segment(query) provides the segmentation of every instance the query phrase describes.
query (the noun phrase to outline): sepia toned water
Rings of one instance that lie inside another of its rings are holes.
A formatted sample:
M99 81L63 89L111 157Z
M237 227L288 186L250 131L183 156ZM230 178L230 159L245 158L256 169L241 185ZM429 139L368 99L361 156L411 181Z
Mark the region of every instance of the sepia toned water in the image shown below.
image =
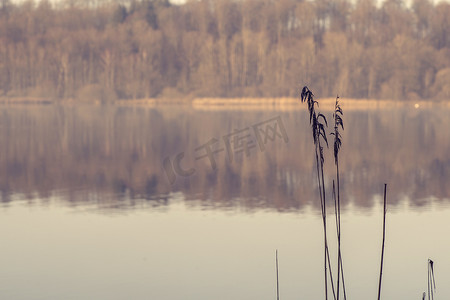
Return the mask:
M324 299L323 256L323 232L312 139L308 113L304 110L206 110L172 106L157 108L145 107L76 105L42 105L38 106L0 106L0 299L276 299L275 252L278 248L280 299ZM427 258L434 259L437 299L450 298L450 237L450 110L441 107L421 108L410 107L361 110L346 109L344 99L344 127L340 163L342 214L342 251L348 300L377 297L382 235L382 202L384 182L388 184L388 206L382 292L383 299L420 299L427 288ZM334 205L331 201L331 188L335 173L332 153L329 148L325 153L325 181L327 186L329 243L334 267L336 259ZM324 111L330 124L332 112Z

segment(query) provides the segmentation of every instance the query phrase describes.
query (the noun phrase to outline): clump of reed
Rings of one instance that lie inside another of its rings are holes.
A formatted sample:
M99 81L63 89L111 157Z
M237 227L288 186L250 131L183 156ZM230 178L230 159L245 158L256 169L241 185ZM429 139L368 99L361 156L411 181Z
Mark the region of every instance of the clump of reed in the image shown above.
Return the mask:
M328 299L328 283L330 281L333 298L339 300L341 293L344 299L347 297L341 248L341 208L340 185L339 160L339 154L342 144L342 138L340 130L344 130L343 111L339 102L339 96L336 96L333 115L334 125L333 131L329 134L334 137L333 148L334 160L336 171L335 180L333 180L333 186L332 195L334 200L337 244L337 272L336 285L334 285L333 274L330 259L327 231L326 193L324 175L324 146L328 147L328 141L326 131L328 125L326 117L318 110L320 104L314 99L314 95L310 89L305 86L301 92L301 103L306 102L308 108L310 121L315 149L315 159L317 175L317 184L318 186L324 237L324 279L325 299ZM384 255L385 233L385 227L387 207L386 202L386 192L387 186L385 183L384 192L383 231L381 259L378 294L378 299L380 299Z

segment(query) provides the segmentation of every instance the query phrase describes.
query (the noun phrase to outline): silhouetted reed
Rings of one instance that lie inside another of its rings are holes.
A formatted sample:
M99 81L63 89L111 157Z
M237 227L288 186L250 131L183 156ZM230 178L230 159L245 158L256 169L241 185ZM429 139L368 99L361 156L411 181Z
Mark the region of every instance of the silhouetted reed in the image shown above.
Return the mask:
M277 296L277 300L279 300L280 299L279 294L279 278L278 261L278 250L276 250L276 284Z
M312 91L305 86L301 92L301 101L307 103L310 119L310 123L312 131L315 148L315 155L318 183L319 194L324 234L324 271L325 299L328 299L328 283L327 266L329 272L332 292L334 299L336 299L336 295L335 291L330 259L327 237L326 206L326 198L324 176L323 170L324 162L323 142L328 146L328 142L325 127L328 126L327 121L325 116L319 112L316 112L316 107L320 106L314 98Z
M387 184L385 184L384 188L384 192L383 211L383 229L382 246L381 259L380 268L379 281L378 294L378 298L376 299L380 300L381 294L381 285L382 279L383 265L384 255L385 235L385 229L386 213L387 209L386 202Z
M428 260L427 268L428 270L428 300L434 300L434 294L436 289L434 273L434 264L433 260L429 259Z
M344 130L343 113L339 103L339 96L336 97L335 106L333 115L334 123L334 130L330 134L334 136L333 151L336 170L336 181L333 180L332 193L334 201L335 209L337 244L337 268L336 291L334 286L333 275L331 268L329 249L327 239L326 204L326 199L324 175L324 151L323 142L328 147L328 142L325 130L327 126L327 121L325 116L315 109L320 105L314 98L313 94L306 85L301 92L301 101L307 103L315 148L315 155L318 183L319 194L324 234L324 261L325 293L325 299L328 299L328 275L327 268L328 268L333 295L336 300L340 299L341 287L344 299L346 300L346 291L341 249L341 210L340 187L339 162L339 154L342 144L342 137L339 130ZM385 184L384 189L383 216L383 232L380 271L379 275L378 298L380 300L384 256L386 224L387 200L387 184ZM430 280L432 272L432 261L429 265L431 273L429 271L429 291L430 289Z
M339 101L339 96L336 97L335 107L333 115L334 123L334 132L329 133L334 136L334 158L336 169L336 187L333 179L333 195L335 207L336 227L337 234L338 252L338 263L336 291L337 296L337 300L339 300L340 294L340 283L342 283L342 288L343 292L344 299L346 299L346 293L342 259L341 250L341 222L340 218L341 214L340 205L340 188L339 165L339 151L341 147L342 143L341 139L341 135L339 131L339 126L344 130L343 120L342 118L343 112L340 106ZM342 282L340 280L342 277Z

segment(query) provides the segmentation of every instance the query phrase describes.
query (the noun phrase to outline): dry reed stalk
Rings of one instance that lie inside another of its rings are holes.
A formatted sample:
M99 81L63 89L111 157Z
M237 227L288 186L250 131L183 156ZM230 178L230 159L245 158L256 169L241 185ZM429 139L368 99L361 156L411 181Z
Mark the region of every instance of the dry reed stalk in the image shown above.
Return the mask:
M385 184L384 187L384 191L383 218L383 229L382 248L381 257L380 272L379 279L378 296L378 300L380 300L381 294L381 287L382 277L383 267L385 239L385 231L386 211L386 198L387 184Z
M322 142L325 142L328 148L328 143L325 130L327 123L325 116L319 112L318 114L315 109L318 104L318 102L314 100L314 94L305 86L301 92L301 101L307 103L308 109L310 116L310 120L315 148L315 153L316 165L318 180L319 195L321 208L324 236L324 277L325 299L328 300L328 277L327 266L328 268L330 277L331 287L333 293L334 299L336 299L336 295L335 291L330 259L327 237L326 208L326 198L323 167L324 169L324 159Z
M279 300L280 296L279 298L279 279L278 262L278 250L276 250L276 277L277 293L277 300Z

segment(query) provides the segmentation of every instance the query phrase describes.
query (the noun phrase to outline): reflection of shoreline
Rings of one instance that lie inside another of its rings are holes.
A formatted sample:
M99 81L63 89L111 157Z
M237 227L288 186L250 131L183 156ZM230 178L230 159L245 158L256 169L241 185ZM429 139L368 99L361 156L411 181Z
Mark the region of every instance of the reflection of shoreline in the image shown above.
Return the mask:
M292 213L301 214L307 211L316 213L319 217L320 207L314 200L304 202L285 198L284 202L274 201L261 197L238 197L227 199L207 199L196 193L191 194L180 191L158 194L148 197L144 194L135 194L129 191L121 192L91 188L74 188L76 189L54 190L45 195L36 195L32 196L20 192L16 193L11 192L1 194L0 208L5 209L19 205L32 206L38 205L47 206L61 205L84 210L115 213L119 211L127 211L149 209L153 211L166 212L174 205L181 205L191 210L199 209L205 211L233 211L241 213L250 213L274 211L281 213ZM389 196L388 211L392 213L407 210L426 210L440 208L450 208L450 197L438 198L431 195L424 198L413 199L409 196L396 194ZM348 213L369 213L379 210L382 195L379 191L367 195L369 203L361 203L353 199L349 199L341 206L341 211L344 215ZM326 205L332 214L335 206L331 201ZM344 195L344 198L354 198L353 195Z
M300 99L287 97L279 98L219 98L203 97L205 98L184 99L180 98L176 99L162 98L134 99L127 99L117 100L112 103L121 106L167 107L173 105L182 105L189 106L197 110L277 110L281 111L300 110L306 110L305 106L299 105ZM341 102L346 110L371 110L384 109L407 108L450 108L450 100L446 101L418 100L399 101L389 100L363 99L356 99L342 98ZM80 101L71 99L63 100L35 97L18 97L14 98L0 97L0 105L16 105L51 104L56 103L60 104L81 105L98 105L102 103L98 100L94 99L84 101ZM323 98L318 100L322 110L334 110L335 98Z
M300 100L297 98L197 98L192 101L192 105L195 109L202 110L266 110L306 110L306 106L299 104ZM420 101L403 101L381 100L359 99L347 99L345 98L340 101L346 110L369 110L405 108L421 108L444 107L450 107L450 101L444 102ZM335 102L335 98L324 98L318 100L321 110L330 111L334 109Z
M183 193L185 201L200 201L205 204L251 208L275 208L279 210L296 210L309 205L316 207L315 177L311 176L313 169L310 130L304 130L309 118L305 110L275 113L271 111L211 111L207 113L186 107L154 108L143 106L45 105L25 106L0 106L0 200L4 202L14 201L8 195L21 193L30 199L51 197L57 190L76 191L68 196L68 202L83 202L83 196L77 197L80 188L101 193L101 199L93 200L88 192L85 198L91 201L103 201L107 193L124 196L125 201L154 201L170 193ZM423 200L433 196L436 202L449 200L450 144L447 132L439 128L449 128L448 110L406 108L395 110L345 112L345 127L341 160L341 177L343 204L352 203L359 207L372 207L373 195L381 193L383 184L389 183L391 205L406 197L413 206L424 205ZM266 151L262 152L254 148L248 157L242 153L230 164L224 151L216 155L217 169L213 170L208 160L196 160L194 150L214 138L223 141L223 137L237 129L242 129L280 115L289 137L288 144L279 138L267 145ZM182 163L183 168L194 168L198 171L190 177L178 177L174 185L170 186L163 168L163 159L169 155L172 159L183 150L187 153ZM325 175L328 182L334 175L334 168L326 168ZM326 163L332 164L331 158L326 157Z
M36 104L40 105L45 104L50 104L58 102L53 99L37 97L0 97L0 104L3 105L10 105L8 104L17 105L23 104L26 105L31 105Z

